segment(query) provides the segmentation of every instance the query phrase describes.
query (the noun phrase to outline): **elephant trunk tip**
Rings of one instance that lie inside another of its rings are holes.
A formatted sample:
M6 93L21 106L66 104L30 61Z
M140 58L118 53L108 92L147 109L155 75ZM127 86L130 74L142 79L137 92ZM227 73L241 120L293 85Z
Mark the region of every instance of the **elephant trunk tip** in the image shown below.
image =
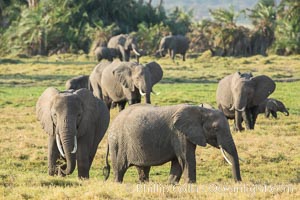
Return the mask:
M289 116L289 112L287 111L285 112L284 113L285 116Z

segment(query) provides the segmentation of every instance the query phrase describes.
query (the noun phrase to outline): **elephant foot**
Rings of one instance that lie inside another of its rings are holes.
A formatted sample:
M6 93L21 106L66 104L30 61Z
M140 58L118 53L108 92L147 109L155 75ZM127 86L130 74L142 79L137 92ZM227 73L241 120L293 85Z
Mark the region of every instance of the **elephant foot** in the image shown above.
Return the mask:
M52 176L58 175L58 171L56 167L49 167L48 169L48 173L51 177Z

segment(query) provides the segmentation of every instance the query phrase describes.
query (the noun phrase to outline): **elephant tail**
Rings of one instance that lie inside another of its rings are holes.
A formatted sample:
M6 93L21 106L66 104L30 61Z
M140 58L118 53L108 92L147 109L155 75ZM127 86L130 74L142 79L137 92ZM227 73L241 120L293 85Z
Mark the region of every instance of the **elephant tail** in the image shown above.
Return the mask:
M105 178L105 182L109 177L110 171L110 166L108 162L109 149L109 145L107 145L106 161L106 165L103 169L103 174Z

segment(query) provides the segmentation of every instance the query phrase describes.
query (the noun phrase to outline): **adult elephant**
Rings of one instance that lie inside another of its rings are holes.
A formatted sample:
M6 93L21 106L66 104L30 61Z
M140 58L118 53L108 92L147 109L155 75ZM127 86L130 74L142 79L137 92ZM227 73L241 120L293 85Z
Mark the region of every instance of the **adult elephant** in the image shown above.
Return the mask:
M112 49L116 50L114 51L117 57L119 57L121 61L129 61L130 59L130 52L133 51L137 57L137 62L138 60L138 58L141 56L139 52L137 47L136 38L133 36L126 34L122 34L115 36L111 37L109 41L108 42L107 47L111 49Z
M56 174L63 176L71 174L74 171L77 159L78 175L79 178L89 178L89 171L93 160L97 150L98 145L103 137L108 127L110 117L108 109L102 101L94 97L90 91L86 89L81 89L76 91L72 90L61 92L54 88L50 87L44 91L37 101L36 110L37 117L48 136L48 173L52 176ZM57 161L60 156L67 162L61 166L57 166Z
M186 104L159 107L147 104L138 104L129 107L121 112L115 119L108 130L108 141L111 158L112 166L116 182L122 182L126 170L131 166L135 166L138 168L140 181L147 181L149 178L149 171L151 166L161 165L167 162L171 161L171 167L169 181L171 184L179 182L182 174L186 177L186 182L191 183L196 182L196 166L195 151L197 145L205 147L208 144L220 149L225 158L232 166L233 177L237 181L241 181L238 152L231 134L228 122L223 113L218 110L204 108L199 106L185 105ZM105 173L107 179L109 175L108 152L107 150Z
M94 54L98 62L99 62L103 59L107 59L109 61L113 61L114 58L117 57L117 54L115 49L114 48L110 48L101 46L99 47L98 47L94 50Z
M124 109L126 102L130 103L129 105L141 102L141 96L145 96L145 102L151 104L150 93L153 92L152 87L158 82L162 79L163 73L161 66L155 62L151 62L144 65L139 64L134 62L125 62L115 61L107 65L106 63L100 64L95 68L90 76L90 79L94 94L96 96L103 99L107 106L110 108L112 102L118 103L120 111Z
M189 41L185 36L179 35L169 35L171 36L166 36L162 38L160 42L159 48L160 49L156 52L159 53L163 58L166 54L168 50L169 54L173 61L174 61L176 54L181 54L183 58L183 61L185 61L185 55L189 47Z
M276 86L274 81L270 78L268 76L262 75L254 77L250 74L237 72L223 78L219 83L217 88L216 97L218 107L225 115L229 119L234 119L235 130L241 131L245 128L242 127L242 121L245 121L246 129L253 129L256 121L257 115L257 111L259 104L263 102L270 94L274 92Z

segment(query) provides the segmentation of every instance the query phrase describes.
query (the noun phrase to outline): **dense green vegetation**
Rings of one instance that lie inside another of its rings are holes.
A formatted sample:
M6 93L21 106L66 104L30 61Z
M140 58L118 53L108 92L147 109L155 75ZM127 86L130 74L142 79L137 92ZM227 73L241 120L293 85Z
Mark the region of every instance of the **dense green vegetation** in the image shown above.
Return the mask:
M240 156L243 160L241 164L241 174L243 181L240 185L233 182L230 166L224 161L219 151L209 146L205 148L197 148L196 154L197 164L197 184L191 185L185 185L183 179L177 187L166 184L170 167L168 163L162 166L152 167L150 176L151 182L145 185L139 184L136 169L132 167L125 175L124 184L113 184L113 173L107 182L103 182L102 168L105 164L106 136L100 144L90 174L90 180L81 181L77 179L77 170L71 175L65 178L57 177L49 177L47 173L47 136L36 119L35 110L35 103L40 95L47 87L52 86L63 89L66 80L80 74L89 74L97 63L76 55L65 55L62 60L56 61L54 57L36 57L29 59L5 59L0 64L0 153L0 193L2 198L9 199L154 199L186 199L197 199L201 198L212 199L223 199L232 198L247 199L251 198L260 199L297 199L300 194L300 161L299 156L300 148L299 144L300 110L299 97L300 60L299 56L271 56L267 57L255 56L246 58L214 57L203 55L193 59L188 58L186 62L181 61L174 63L168 58L156 60L161 64L164 71L163 80L155 86L154 90L161 94L152 98L152 103L156 105L169 105L185 103L199 104L205 102L216 106L215 95L218 80L226 75L236 71L252 71L254 75L265 74L276 80L276 91L270 96L282 100L289 108L290 116L279 115L279 119L266 119L263 115L259 116L255 130L238 133L232 132ZM142 57L141 62L145 63L155 59L151 57ZM118 114L117 109L112 109L111 121ZM234 188L240 188L238 192L233 192Z
M296 0L282 0L278 5L272 0L259 0L257 4L242 10L236 10L234 6L225 9L221 8L210 9L209 12L213 19L204 19L200 21L194 20L193 11L186 11L178 7L166 13L163 2L151 5L151 1L121 0L90 0L86 1L78 0L52 0L44 1L32 0L28 1L10 0L0 0L0 41L0 55L12 54L21 56L46 55L65 53L90 53L96 45L105 45L111 36L121 33L133 33L138 39L140 47L148 54L154 53L161 37L170 33L187 35L191 42L191 53L198 53L210 49L214 55L223 56L249 56L258 54L265 55L273 52L280 55L298 54L300 50L300 39L299 35L300 29L300 3ZM242 15L252 21L253 29L237 25L237 18Z

